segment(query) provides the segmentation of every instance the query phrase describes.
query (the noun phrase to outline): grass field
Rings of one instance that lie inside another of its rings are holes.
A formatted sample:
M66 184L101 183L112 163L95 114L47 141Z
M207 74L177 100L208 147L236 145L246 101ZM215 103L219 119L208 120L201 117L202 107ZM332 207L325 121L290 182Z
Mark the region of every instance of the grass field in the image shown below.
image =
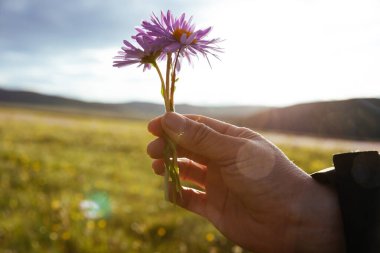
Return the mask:
M0 107L0 253L32 252L79 252L83 253L124 252L245 252L217 232L206 220L163 201L162 183L160 178L153 174L150 167L151 162L145 151L146 144L153 138L146 130L146 122L80 116L36 111L32 110ZM331 154L341 150L321 149L280 144L284 151L296 164L310 172L331 166Z

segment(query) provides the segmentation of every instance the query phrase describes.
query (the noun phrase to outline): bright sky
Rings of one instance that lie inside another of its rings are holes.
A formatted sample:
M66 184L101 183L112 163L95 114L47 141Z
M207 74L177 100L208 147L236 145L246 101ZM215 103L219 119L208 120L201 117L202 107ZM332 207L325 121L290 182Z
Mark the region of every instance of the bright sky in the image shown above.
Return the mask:
M112 68L112 62L124 39L128 39L143 19L147 19L152 11L157 12L171 8L177 16L183 12L193 15L197 28L214 27L209 37L219 37L225 40L221 45L225 51L220 60L212 59L212 70L203 58L195 59L194 66L183 65L176 93L176 102L205 105L237 105L242 104L283 106L302 102L361 97L380 97L380 1L299 0L196 0L192 1L180 0L108 0L49 0L0 0L0 88L24 89L94 101L113 102L144 101L161 103L159 79L154 71L143 72L134 66L120 69Z

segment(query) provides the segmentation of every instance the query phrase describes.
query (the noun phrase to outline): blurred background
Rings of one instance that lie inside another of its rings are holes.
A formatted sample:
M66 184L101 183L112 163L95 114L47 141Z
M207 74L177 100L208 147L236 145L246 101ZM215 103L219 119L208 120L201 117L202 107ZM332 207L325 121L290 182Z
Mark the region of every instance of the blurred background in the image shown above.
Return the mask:
M191 66L183 65L177 87L176 100L178 112L203 114L259 131L276 144L298 165L309 173L332 166L331 157L333 153L363 150L380 150L380 14L380 1L298 0L283 1L217 0L202 1L86 0L0 0L0 253L30 252L247 252L226 239L205 220L163 201L162 179L153 175L144 147L153 137L145 130L148 120L163 113L159 81L155 73L134 66L120 69L112 68L112 62L123 41L135 33L134 28L153 13L170 9L177 16L185 12L188 17L193 16L197 28L214 27L209 36L223 38L221 60L211 59L212 69L201 56Z

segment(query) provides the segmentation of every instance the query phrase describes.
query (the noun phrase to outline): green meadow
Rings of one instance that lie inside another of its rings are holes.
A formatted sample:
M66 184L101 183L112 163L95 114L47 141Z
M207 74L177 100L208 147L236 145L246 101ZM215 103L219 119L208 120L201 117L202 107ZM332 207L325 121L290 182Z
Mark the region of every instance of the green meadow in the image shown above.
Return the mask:
M0 107L0 253L47 252L87 253L124 252L227 252L240 253L245 251L227 240L204 219L163 201L162 179L154 174L151 169L151 161L145 152L147 143L154 138L146 129L147 122L60 113L23 109ZM286 145L280 147L296 164L310 172L331 166L331 155L338 150L326 150Z

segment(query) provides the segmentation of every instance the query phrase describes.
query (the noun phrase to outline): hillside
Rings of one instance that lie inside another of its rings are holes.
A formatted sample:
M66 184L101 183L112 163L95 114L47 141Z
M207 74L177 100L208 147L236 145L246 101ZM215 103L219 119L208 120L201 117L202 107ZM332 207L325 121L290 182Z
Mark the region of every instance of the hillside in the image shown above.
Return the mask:
M341 101L333 101L302 104L281 108L277 108L266 110L245 118L241 118L238 123L255 129L261 129L278 131L283 132L300 133L309 135L329 137L370 140L380 140L380 99L371 98L373 99L353 99Z
M182 104L176 106L176 112L201 114L255 129L327 137L364 140L380 140L380 99L369 98L367 99L354 99L339 101L320 102L301 104L280 108L273 108L258 106L233 106L217 107L197 106ZM26 91L15 91L0 89L0 105L37 108L43 110L76 113L90 115L148 120L164 112L163 105L159 104L140 102L121 103L119 104L86 102L62 97L47 95Z
M57 111L64 111L86 114L127 118L142 119L150 119L163 113L164 109L163 105L159 104L140 102L121 103L117 104L107 103L100 103L86 102L73 99L41 94L27 91L19 91L0 89L0 103L4 105L39 108L39 109ZM227 106L223 107L211 106L196 106L184 104L180 104L176 106L176 111L183 113L187 113L200 114L227 120L232 117L244 117L268 108L269 107L255 106Z

